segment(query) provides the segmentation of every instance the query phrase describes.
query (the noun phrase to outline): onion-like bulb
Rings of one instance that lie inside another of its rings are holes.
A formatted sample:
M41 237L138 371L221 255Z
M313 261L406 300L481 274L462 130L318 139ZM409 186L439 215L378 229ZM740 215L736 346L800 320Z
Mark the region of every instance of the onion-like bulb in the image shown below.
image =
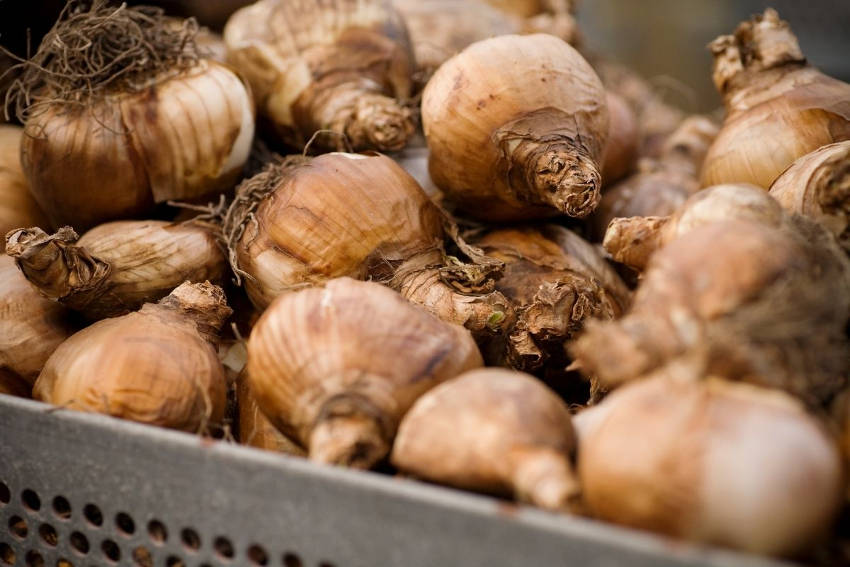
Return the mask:
M602 244L616 262L620 262L638 270L645 269L652 254L667 244L698 227L717 222L734 219L755 221L769 226L778 227L789 220L790 216L784 212L779 203L760 188L745 184L729 184L715 186L695 193L669 216L658 216L615 218L609 224Z
M28 183L20 162L20 149L23 129L17 126L1 124L0 129L0 238L9 231L20 226L39 226L49 230L49 225L45 216L29 192ZM5 239L0 246L5 247Z
M850 250L850 140L825 146L798 159L773 182L768 193L779 202L786 210L804 215L817 221L829 229L839 240L846 250Z
M208 283L193 284L186 282L157 303L147 303L138 311L119 317L101 320L77 333L60 345L47 361L34 386L33 398L69 409L100 413L148 424L189 431L200 431L223 420L226 402L226 384L224 371L214 346L218 339L218 332L231 313L221 288Z
M603 182L606 186L628 174L634 166L637 158L639 135L637 120L635 115L628 103L621 96L609 91L606 94L606 102L609 112L609 129L608 138L603 156L602 171Z
M17 95L19 117L26 122L21 151L22 161L34 197L55 226L70 225L81 231L108 220L145 215L158 203L174 200L198 200L233 187L249 154L254 131L254 111L250 93L236 73L222 64L199 58L194 39L196 27L190 20L177 30L159 10L141 7L111 6L99 0L88 9L77 3L69 5L26 67Z
M693 116L684 120L676 131L668 137L658 159L646 158L641 160L636 173L604 191L599 205L590 220L594 237L601 241L610 222L617 217L650 216L663 216L670 215L683 204L688 197L699 190L698 172L709 146L718 130L717 126L708 118L701 116Z
M520 220L564 214L575 217L585 217L596 207L599 199L601 161L608 133L608 114L602 85L589 64L568 44L551 36L537 34L525 36L507 35L477 42L442 65L429 82L423 94L422 119L429 150L429 169L434 183L464 212L477 218L493 221Z
M506 364L516 369L531 372L546 367L565 367L568 363L562 343L579 331L588 318L614 319L626 310L630 301L630 292L617 274L593 246L571 231L557 225L544 225L537 227L521 227L489 231L474 242L488 255L505 263L505 273L496 283L496 289L514 303L517 320L488 362L492 364Z
M312 288L282 295L264 313L253 329L248 344L248 380L259 407L278 429L307 448L310 459L321 462L369 469L387 455L401 418L417 398L434 386L467 370L481 366L481 357L470 334L459 326L446 323L405 300L398 294L379 284L340 278L328 282L321 288ZM389 353L403 353L404 364Z
M237 381L237 388L239 435L240 443L257 448L302 457L306 456L305 450L284 435L276 428L261 411L251 390L249 381L243 371Z
M415 131L412 115L404 101L411 95L415 64L403 22L387 0L338 0L331 2L320 0L261 0L232 14L224 30L229 60L250 82L260 112L285 142L302 149L316 134L315 143L323 148L400 150Z
M255 305L262 310L281 293L344 276L386 282L443 319L464 325L475 333L500 332L511 320L508 301L491 287L501 265L468 246L463 254L480 256L466 263L446 254L443 245L446 236L443 213L431 202L413 178L387 156L333 153L311 158L291 157L242 183L224 222L224 232L230 246L233 270L244 277L245 290Z
M474 42L495 36L521 32L522 24L520 20L490 6L483 0L393 0L393 4L403 17L411 38L417 65L426 76L430 76L444 61ZM426 80L418 79L423 85Z
M613 393L590 412L605 412L580 440L578 466L584 501L590 513L604 520L704 543L726 546L757 553L785 556L807 550L827 532L841 505L843 484L842 464L834 441L802 405L787 394L714 378L698 381L662 377L644 379Z
M20 229L10 232L7 237L7 254L15 258L24 275L44 296L57 301L93 320L119 315L139 309L143 304L161 299L184 281L201 282L208 280L219 283L224 279L227 261L211 227L198 222L172 223L161 221L117 221L96 226L80 237L69 227L64 227L51 236L38 228Z
M628 314L614 322L587 321L583 335L569 349L583 371L608 389L657 369L682 364L692 366L699 375L719 374L727 378L787 390L814 407L826 402L845 385L850 363L847 338L844 332L850 310L850 262L827 230L803 217L793 217L776 227L756 220L730 220L701 225L676 238L652 256Z
M43 297L24 277L9 256L0 256L0 351L0 388L4 385L13 392L29 391L48 358L59 345L75 331L67 318L68 313L62 306Z
M503 369L487 368L467 372L433 389L418 400L403 419L392 452L392 463L402 471L425 479L465 489L511 496L520 501L553 510L568 510L576 502L579 490L569 458L576 444L569 411L561 399L532 376Z
M768 9L762 14L740 24L733 35L720 36L710 45L714 58L714 83L724 99L727 114L722 128L709 151L702 169L701 180L703 186L740 182L751 183L767 189L782 172L798 158L822 146L850 138L850 107L846 104L850 94L850 84L829 77L807 64L796 38L787 23L781 20L775 10Z

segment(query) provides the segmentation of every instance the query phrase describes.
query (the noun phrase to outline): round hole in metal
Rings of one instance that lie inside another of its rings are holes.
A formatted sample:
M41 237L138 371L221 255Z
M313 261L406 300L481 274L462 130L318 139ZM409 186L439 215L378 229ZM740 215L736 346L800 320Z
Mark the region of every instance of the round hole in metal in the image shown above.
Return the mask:
M121 556L121 552L120 548L115 541L109 539L105 539L101 544L101 549L104 555L109 561L114 562L118 562Z
M103 522L103 516L101 511L99 507L94 504L89 503L84 506L83 513L86 519L92 526L97 527L102 526Z
M185 567L185 564L182 559L176 556L169 556L166 560L166 567Z
M147 527L149 536L154 544L161 545L167 541L168 537L168 532L166 526L159 520L154 519L149 521Z
M257 565L264 566L268 564L268 555L264 548L258 544L254 544L248 547L247 556L249 560L252 564Z
M133 549L132 554L133 563L138 567L154 567L153 558L150 550L143 546L140 546Z
M337 567L333 563L325 561L321 561L323 562L320 562L318 567Z
M282 562L284 567L303 567L303 563L299 555L294 553L288 552L282 557Z
M26 553L25 559L25 565L28 567L44 567L45 563L43 556L39 552L35 550L31 550Z
M89 551L90 548L88 540L85 535L79 532L72 532L69 540L71 546L73 550L81 555L86 555Z
M220 557L228 560L234 558L234 549L232 544L229 539L223 536L219 536L214 540L213 545L216 552Z
M64 497L60 495L55 497L52 502L53 512L56 517L62 520L68 520L71 516L71 506L68 500Z
M196 551L200 549L201 545L201 540L199 535L194 529L190 528L184 528L181 532L181 540L186 547L187 548L192 551Z
M58 535L56 530L51 524L44 523L39 526L39 535L42 541L46 544L51 547L55 547L58 542Z
M11 493L9 488L4 482L0 482L0 504L4 505L8 504L11 498Z
M9 518L8 523L9 532L16 538L21 540L25 539L28 533L28 527L26 521L19 516L15 515Z
M121 512L116 515L115 521L118 531L123 535L127 536L131 536L135 531L135 524L131 516L125 512Z
M26 509L34 512L39 510L41 506L41 502L39 497L36 492L30 489L24 489L21 495L21 499L23 504Z
M0 542L0 562L6 565L14 565L16 561L16 555L14 551L11 546L4 542Z

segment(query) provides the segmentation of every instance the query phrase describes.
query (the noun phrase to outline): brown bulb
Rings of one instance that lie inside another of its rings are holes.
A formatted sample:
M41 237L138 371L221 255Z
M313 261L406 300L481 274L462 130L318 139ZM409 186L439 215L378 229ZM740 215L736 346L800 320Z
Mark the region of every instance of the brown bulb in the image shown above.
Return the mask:
M201 282L209 280L221 284L226 268L226 259L214 234L216 227L199 222L171 223L160 221L118 221L97 226L80 237L69 227L64 227L51 236L38 228L20 229L10 232L7 237L7 254L13 257L28 280L39 289L44 296L57 301L93 320L120 315L140 308L144 303L156 301L167 295L183 281Z
M530 372L539 370L545 366L562 368L568 365L563 344L583 327L585 321L591 318L614 319L625 311L630 301L630 293L620 278L593 246L571 231L557 225L543 225L538 227L521 227L488 231L475 242L485 253L505 263L505 273L496 283L496 289L514 303L517 319L500 348L488 362L492 364L506 364L516 369Z
M703 543L726 546L754 553L788 555L808 550L827 532L840 507L843 484L841 462L834 441L800 403L784 393L713 378L702 380L659 377L641 380L609 395L594 412L604 410L581 439L578 464L585 505L599 519Z
M387 0L302 0L298 2L283 0L261 0L236 12L228 21L224 34L229 60L249 81L260 113L283 141L301 149L313 139L316 147L344 150L375 149L385 151L401 149L414 132L412 113L405 102L412 92L415 64L403 22Z
M11 230L23 226L38 226L46 230L50 229L48 221L29 191L28 183L20 162L20 151L23 129L17 126L1 124L0 129L0 238ZM0 246L5 250L5 238Z
M261 411L251 390L249 381L244 373L237 380L237 395L239 410L239 439L242 444L265 450L302 457L306 456L304 449L277 430Z
M826 227L838 238L845 250L850 250L850 180L850 140L825 146L798 159L773 182L769 192L786 210L812 218Z
M826 402L845 384L850 362L848 341L844 332L850 309L850 297L844 291L850 283L850 263L830 233L815 223L802 217L793 217L775 226L753 220L728 220L701 225L671 241L652 256L627 315L613 322L588 322L584 333L570 348L584 374L597 377L606 388L639 378L652 370L685 364L701 375L717 374L727 378L787 390L814 407Z
M5 384L10 391L20 393L29 390L48 358L59 345L75 331L68 319L68 313L62 306L43 297L24 277L11 258L0 255L0 349L0 387Z
M140 310L123 316L99 321L77 333L60 345L48 360L34 386L33 395L36 399L68 409L101 413L152 425L197 432L220 422L224 416L226 400L226 386L224 370L214 347L219 330L231 313L221 288L208 283L194 284L185 282L158 303L147 303Z
M245 289L254 304L261 310L282 293L344 276L382 282L402 291L408 297L444 319L465 325L476 333L500 332L512 315L504 310L508 302L491 288L501 265L480 255L463 262L446 254L443 241L447 240L445 215L431 202L413 178L387 156L332 153L313 158L291 157L244 182L238 190L238 197L229 210L224 226L235 271L243 276ZM476 255L474 248L466 247L466 254Z
M602 85L589 64L568 44L549 35L536 34L525 36L507 35L477 42L442 65L425 88L422 101L423 126L429 149L429 171L434 182L465 214L489 221L525 220L564 214L575 217L587 216L598 204L601 179L600 166L608 132L608 114Z
M465 489L514 497L520 501L553 510L566 510L575 504L579 491L570 460L576 441L567 407L554 393L532 376L502 369L488 368L467 372L435 388L420 398L403 419L392 453L392 463L402 471L424 479Z
M639 134L636 116L626 101L620 96L610 91L606 91L606 100L610 118L608 139L603 156L602 171L603 183L607 186L627 175L634 168L637 157Z
M342 278L329 281L324 285L282 295L267 309L254 328L248 342L248 380L260 409L279 430L308 449L310 459L326 463L369 469L383 459L389 450L400 419L417 398L434 386L464 371L482 365L481 357L470 334L460 326L446 323L407 301L395 292L378 284ZM403 353L404 364L399 363L398 353Z
M714 57L713 80L725 103L726 118L719 134L709 150L701 174L701 184L705 186L727 183L749 183L768 189L780 174L798 158L825 145L850 138L850 113L845 102L850 96L850 85L830 77L809 66L788 23L780 19L776 11L768 8L764 13L740 24L733 34L719 37L709 45Z

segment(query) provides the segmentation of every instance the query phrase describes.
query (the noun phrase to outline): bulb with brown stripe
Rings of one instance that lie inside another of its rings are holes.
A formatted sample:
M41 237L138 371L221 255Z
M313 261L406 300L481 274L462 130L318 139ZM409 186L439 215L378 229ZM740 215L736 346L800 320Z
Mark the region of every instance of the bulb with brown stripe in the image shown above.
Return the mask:
M23 135L23 129L13 125L0 124L0 238L11 230L23 226L39 226L46 230L50 228L45 216L29 192L28 183L20 162L20 148ZM5 247L5 239L0 246Z
M197 27L192 20L175 27L157 8L114 6L99 0L90 5L71 1L26 68L16 94L19 118L26 121L21 153L23 166L35 198L55 226L70 225L81 231L105 221L144 215L168 200L199 200L232 188L249 154L254 128L254 110L250 92L232 69L210 59L201 58L193 38Z
M405 296L446 320L464 325L474 333L500 333L512 318L508 301L494 289L494 281L503 265L463 242L442 213L404 169L387 156L332 153L312 158L290 157L242 183L224 222L224 233L229 244L234 271L242 276L247 294L260 310L282 293L343 276L380 281L402 291ZM454 239L462 249L449 255L445 241ZM460 261L461 253L469 260Z
M604 90L594 71L578 52L566 43L549 35L535 34L525 36L507 35L476 42L441 66L425 88L422 101L422 119L429 150L429 169L432 180L465 214L487 221L523 220L561 215L584 218L594 210L599 200L601 162L608 134L608 115Z
M415 131L412 114L405 101L412 93L415 64L404 23L387 0L261 0L236 12L229 20L224 31L229 60L250 82L260 113L286 143L302 149L316 134L315 145L323 148L400 150Z
M199 432L222 421L225 410L227 388L224 369L215 348L222 326L231 313L222 289L207 282L196 284L185 282L157 303L147 303L140 310L123 316L101 320L70 337L51 355L36 381L33 391L34 398L68 409L100 413L157 426Z
M384 286L340 277L322 286L282 295L265 312L252 331L248 344L248 380L260 409L279 430L307 448L310 460L359 468L370 468L384 458L390 449L400 419L419 396L443 381L482 364L481 356L470 334L459 326L443 322Z
M780 19L776 11L769 8L762 14L740 24L732 35L721 36L710 44L714 59L713 80L725 103L726 116L720 132L708 152L701 173L702 186L740 182L749 183L768 189L780 174L798 158L822 146L850 138L850 84L829 77L808 64L788 23Z
M26 278L48 298L55 300L93 320L116 316L138 309L145 303L159 300L184 281L201 282L208 280L221 284L227 267L225 255L215 236L216 227L199 222L170 223L163 221L118 221L99 225L79 237L70 227L64 227L50 236L39 228L20 229L10 232L7 237L7 254L14 258Z

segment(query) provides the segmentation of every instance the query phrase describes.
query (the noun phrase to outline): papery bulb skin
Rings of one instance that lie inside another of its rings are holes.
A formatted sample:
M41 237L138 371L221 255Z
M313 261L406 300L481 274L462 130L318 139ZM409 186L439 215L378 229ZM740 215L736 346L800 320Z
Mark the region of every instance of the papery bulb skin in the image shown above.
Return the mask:
M57 301L93 320L121 315L138 309L145 303L159 300L184 281L222 283L228 264L215 235L217 227L199 222L170 223L163 221L118 221L99 225L79 237L67 226L50 236L38 228L20 229L8 233L7 254L13 257L27 279L47 297Z
M429 149L429 169L432 180L462 212L478 219L492 221L524 220L562 215L584 217L591 213L599 201L601 159L608 134L608 114L602 85L589 64L568 44L551 36L536 34L524 36L508 35L477 42L442 65L424 89L422 105L423 126Z
M850 219L848 215L850 211L850 141L844 141L822 147L798 159L774 181L769 190L770 196L777 200L787 211L804 215L818 222L830 230L841 243L845 250L850 250Z
M615 218L609 224L604 238L603 245L612 258L637 270L644 270L652 254L667 244L698 227L727 220L744 220L757 222L772 227L779 227L789 222L791 217L785 213L777 201L756 186L744 184L727 184L711 187L697 192L691 196L669 216L658 217L654 216L640 217Z
M467 326L474 334L500 332L509 322L508 301L492 289L492 273L500 267L483 259L449 265L444 248L446 217L405 170L386 156L333 153L312 158L290 157L243 183L225 221L224 230L235 272L243 277L246 292L256 306L263 310L280 294L344 276L362 280L369 279L385 283L444 319Z
M470 334L460 326L446 323L407 301L397 293L379 284L339 278L317 287L281 295L264 313L252 331L248 344L248 380L260 409L279 430L308 449L309 458L315 461L358 468L370 468L382 460L389 451L400 419L418 397L441 382L482 364L481 356ZM404 364L400 364L397 357L387 353L404 353Z
M683 204L688 197L700 189L698 177L700 167L710 144L718 132L718 128L708 117L692 116L683 121L679 127L668 137L658 158L644 158L639 162L637 172L611 187L605 189L598 207L590 219L593 238L601 241L609 224L616 217L653 216L666 216L671 214Z
M749 183L768 189L780 174L798 158L827 144L850 139L850 110L846 102L850 96L850 84L834 79L809 66L789 25L772 9L766 9L764 13L740 24L733 35L721 36L710 44L714 59L713 80L725 103L726 116L723 126L709 151L701 172L701 184L705 186L727 183Z
M435 388L421 397L403 419L392 453L392 463L402 471L424 479L465 489L515 497L519 501L552 510L568 511L578 499L578 486L569 460L576 443L568 408L552 391L530 375L503 369L487 368L467 372Z
M68 317L69 313L64 307L43 297L23 276L12 259L6 256L0 256L0 351L0 383L6 384L10 391L18 393L29 390L49 357L62 342L74 333L74 327Z
M139 311L95 323L70 337L51 355L34 385L33 398L68 409L100 413L152 425L200 433L223 420L226 402L226 384L224 370L214 346L219 331L231 313L221 288L208 283L193 284L186 282L158 303L147 303Z
M414 132L414 120L405 100L412 94L415 64L404 23L387 0L339 0L332 2L317 0L261 0L238 11L229 19L224 31L229 61L248 79L261 115L282 141L301 149L313 140L314 148L391 151L401 149Z
M304 449L277 430L261 411L251 390L250 384L244 372L239 378L237 384L237 394L239 410L239 439L242 444L261 449L301 457L307 456Z
M644 379L611 393L593 412L598 413L581 440L578 463L585 505L591 514L603 520L707 544L726 546L753 553L789 556L809 549L827 532L840 507L843 482L841 463L835 442L799 402L784 393L713 378L698 380L661 376Z
M27 179L23 171L20 160L20 148L23 135L23 129L13 125L0 124L0 238L11 230L23 226L38 226L46 230L50 228L48 221L29 191ZM5 246L5 238L0 245L0 253Z
M202 200L233 188L248 157L254 132L254 106L249 90L232 68L200 56L195 39L197 25L192 19L177 23L157 8L117 6L100 0L90 3L69 3L30 60L23 65L23 75L12 91L18 117L26 126L21 148L21 161L31 192L54 226L69 225L80 232L106 221L150 214L156 205L172 200L187 201Z
M713 222L695 227L652 254L629 312L614 322L588 322L582 336L569 347L584 374L596 377L607 389L640 377L648 372L687 361L702 374L720 374L726 378L787 390L814 408L826 403L846 384L850 349L844 331L850 307L850 297L843 291L850 283L850 265L844 253L827 230L803 217L790 217L777 226L752 219Z
M620 278L593 246L571 231L557 225L543 225L535 227L525 226L493 230L476 239L475 243L488 255L505 263L505 273L496 283L496 289L513 302L517 318L501 347L488 362L492 364L505 364L515 369L530 372L540 371L545 367L565 367L569 364L562 344L581 330L585 321L591 318L614 319L626 310L630 301L630 292Z

